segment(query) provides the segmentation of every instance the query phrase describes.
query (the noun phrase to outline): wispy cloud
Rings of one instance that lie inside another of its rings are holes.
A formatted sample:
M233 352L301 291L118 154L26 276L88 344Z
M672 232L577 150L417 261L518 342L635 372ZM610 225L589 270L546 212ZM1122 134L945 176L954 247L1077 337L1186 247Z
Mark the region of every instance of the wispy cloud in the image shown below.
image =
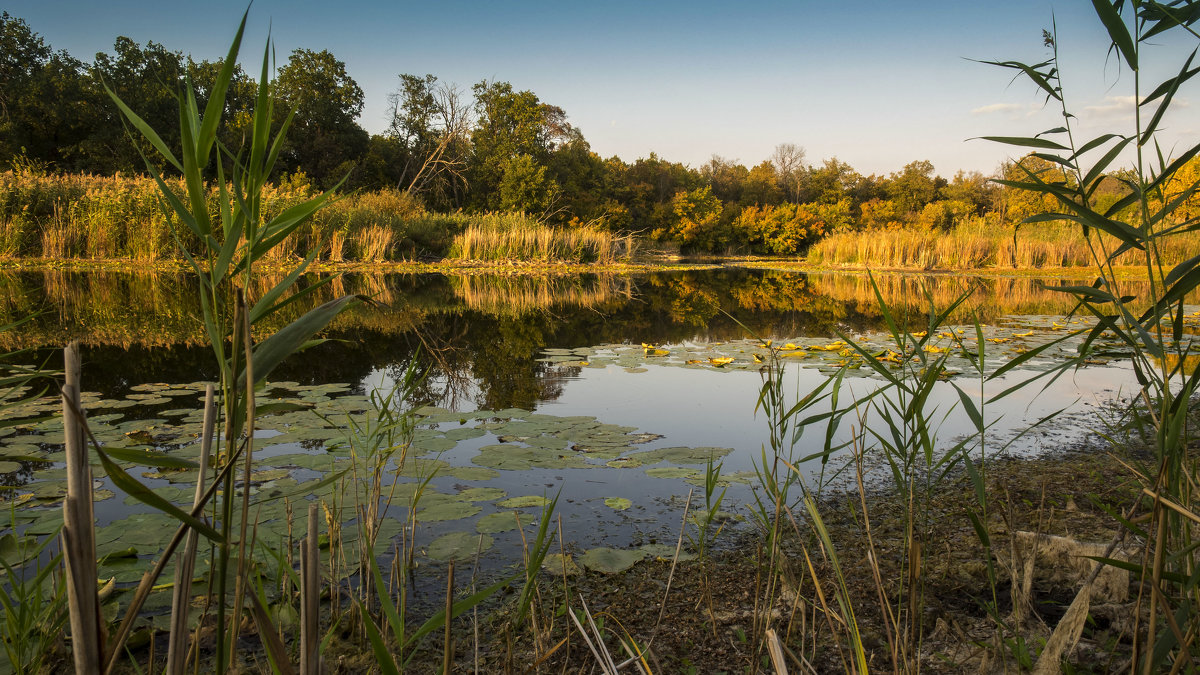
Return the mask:
M1130 118L1134 114L1135 108L1135 96L1111 96L1104 99L1104 103L1085 107L1084 111L1090 115L1103 118Z
M1010 103L994 103L975 108L970 111L972 115L983 115L1002 114L1013 118L1028 117L1033 116L1043 107L1039 104L1035 103L1024 104Z

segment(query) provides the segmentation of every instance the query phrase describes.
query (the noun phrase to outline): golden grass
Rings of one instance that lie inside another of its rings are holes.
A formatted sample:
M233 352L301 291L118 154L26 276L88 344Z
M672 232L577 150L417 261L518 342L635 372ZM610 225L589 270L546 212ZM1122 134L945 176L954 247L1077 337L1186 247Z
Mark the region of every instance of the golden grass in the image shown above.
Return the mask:
M543 262L608 263L630 259L635 249L632 236L620 236L591 227L557 228L541 224L521 213L488 214L475 218L462 234L455 237L449 257L467 260L490 261L514 260Z
M1027 224L1016 229L983 219L978 219L945 232L939 230L893 229L837 233L815 244L808 252L808 263L819 265L867 267L871 266L917 270L998 268L1005 269L1040 269L1095 266L1092 252L1079 227L1058 223ZM1173 265L1189 258L1200 248L1200 232L1167 237L1159 246L1166 265ZM1145 260L1139 251L1128 251L1117 258L1116 265L1143 265ZM1111 252L1116 248L1115 239L1099 234L1092 239Z
M157 184L148 177L99 176L84 174L55 174L12 170L0 173L0 258L31 258L154 261L180 258L172 224L162 211ZM462 214L440 215L427 214L418 199L404 192L385 190L341 196L271 251L267 259L280 262L301 257L317 248L319 260L375 262L444 254L456 233L460 232L471 218ZM314 191L302 179L264 188L263 216L268 219L312 196ZM182 244L193 254L199 252L199 242L181 227ZM217 213L217 191L209 191L209 212ZM177 180L168 180L168 185L182 195L185 189Z

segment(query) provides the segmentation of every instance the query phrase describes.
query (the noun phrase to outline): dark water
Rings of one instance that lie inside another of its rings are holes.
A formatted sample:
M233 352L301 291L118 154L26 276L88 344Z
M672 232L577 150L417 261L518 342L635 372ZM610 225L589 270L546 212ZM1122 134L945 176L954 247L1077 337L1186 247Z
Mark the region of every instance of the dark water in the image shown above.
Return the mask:
M680 447L721 449L724 473L742 479L730 485L727 507L743 513L755 482L752 474L769 437L763 412L754 410L765 377L752 352L754 340L793 341L810 349L810 358L788 361L783 376L790 400L818 386L838 362L838 353L818 351L843 334L879 345L885 323L871 281L865 276L739 269L714 269L623 275L526 276L413 274L380 275L346 274L320 290L312 304L345 293L361 293L373 299L339 319L325 336L330 340L288 360L269 379L302 387L344 382L350 395L384 390L414 361L427 374L417 402L443 410L426 425L434 434L488 427L430 454L453 468L478 466L487 446L532 444L505 430L566 440L562 453L578 458L595 435L576 438L563 420L593 418L597 424L619 425L650 439L614 451L625 460L640 452ZM162 274L81 273L57 271L0 273L0 312L5 322L35 313L33 321L0 336L0 348L33 350L21 358L54 366L60 346L75 338L84 344L84 388L110 400L128 396L146 383L187 384L214 378L213 356L202 342L194 284L185 277ZM593 457L585 463L502 469L489 480L438 475L430 485L448 495L477 487L495 487L512 497L563 494L559 506L568 545L625 547L676 540L684 502L704 467L692 459L615 467ZM1034 280L883 276L876 282L895 319L921 331L930 302L943 307L970 287L975 290L951 323L982 322L996 339L994 364L1018 352L1015 346L1051 333L1072 305L1063 294L1047 292ZM1013 445L1013 452L1033 453L1057 447L1078 434L1079 419L1131 386L1128 370L1117 359L1057 380L1039 399L1024 390L987 409L998 443L1052 409L1066 407L1065 422ZM26 462L3 479L13 486L54 480L53 442L41 442L48 462ZM451 531L473 532L477 521L504 508L481 502L481 510L464 518L430 522L420 532L426 542ZM104 523L148 510L117 498L96 505ZM272 448L267 438L263 456L324 452L321 443L291 441ZM880 384L857 370L845 379L846 394L864 395ZM971 429L963 414L949 414L941 431L946 444ZM948 383L930 402L949 413L959 397ZM808 433L798 443L797 457L819 450L823 437ZM495 533L497 551L520 546L518 535ZM991 394L1029 374L1024 370L988 384ZM816 460L801 467L814 485L823 467ZM128 417L160 415L166 404L156 409L131 408ZM682 464L691 477L651 472ZM306 309L297 307L263 330L269 331ZM974 396L980 386L977 378L959 384ZM308 469L292 469L292 478L303 479ZM730 358L729 365L713 365L715 356Z

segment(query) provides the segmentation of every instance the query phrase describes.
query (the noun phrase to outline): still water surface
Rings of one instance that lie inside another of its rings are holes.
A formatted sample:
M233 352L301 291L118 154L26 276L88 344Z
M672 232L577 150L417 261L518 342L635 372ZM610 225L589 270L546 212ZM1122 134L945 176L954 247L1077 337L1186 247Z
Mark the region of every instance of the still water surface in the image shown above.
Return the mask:
M473 488L499 488L505 498L562 495L558 510L568 545L582 550L597 546L630 547L676 540L684 499L701 481L706 456L714 456L731 479L726 507L741 514L752 499L753 471L769 438L765 415L755 406L764 381L765 339L792 352L781 352L789 401L815 388L839 365L855 360L838 341L847 336L874 351L887 348L883 317L867 276L718 268L628 275L515 276L477 275L344 275L326 288L328 294L361 293L374 299L341 318L329 331L330 341L287 361L272 377L274 397L302 397L336 420L339 400L356 402L373 391L387 391L403 369L414 362L428 373L419 395L422 415L413 454L442 469L430 483L447 501ZM212 354L203 346L192 282L180 275L49 271L0 274L4 320L41 312L19 331L0 336L0 348L32 348L48 355L73 338L84 343L84 385L113 426L109 439L135 438L168 452L191 453L196 442L171 436L170 425L194 423L197 383L213 377ZM929 302L944 307L972 283L977 291L950 322L961 327L979 320L986 328L989 371L1026 349L1083 325L1063 318L1072 306L1064 294L1045 291L1034 280L883 276L877 282L895 317L915 332L923 329ZM1115 354L1042 387L1028 387L986 408L994 448L1049 412L1064 408L1063 420L1020 439L1009 452L1036 453L1059 448L1096 424L1093 411L1132 386L1130 371ZM337 423L316 432L267 420L259 450L264 471L260 492L320 477L327 446L338 441ZM57 493L46 485L60 480L55 431L44 423L0 439L4 447L35 448L45 462L25 462L4 477L8 484L41 493L22 504L32 519L53 507ZM428 542L448 533L485 531L484 518L515 509L494 497L456 504L447 514L428 512L419 535ZM959 395L947 381L931 402L947 417L939 432L945 447L972 427L955 407ZM985 386L985 398L1046 367L1074 349L1070 343ZM149 510L118 495L96 503L101 525L118 524ZM843 398L872 392L882 381L861 368L846 373ZM811 486L843 463L836 458L824 467L815 459L802 466ZM190 501L190 487L151 476L146 483ZM497 551L512 550L521 542L516 532L491 532ZM821 430L800 438L796 458L820 450ZM980 379L962 376L950 380L980 399ZM845 441L852 426L878 424L869 412L862 421L849 419L834 438ZM134 404L108 411L100 401L114 405L134 395ZM156 546L146 541L138 556L148 561ZM956 359L950 370L970 372L966 359ZM157 420L151 430L138 428L138 420ZM525 507L525 523L536 517L539 509ZM397 504L390 515L403 519L406 510Z

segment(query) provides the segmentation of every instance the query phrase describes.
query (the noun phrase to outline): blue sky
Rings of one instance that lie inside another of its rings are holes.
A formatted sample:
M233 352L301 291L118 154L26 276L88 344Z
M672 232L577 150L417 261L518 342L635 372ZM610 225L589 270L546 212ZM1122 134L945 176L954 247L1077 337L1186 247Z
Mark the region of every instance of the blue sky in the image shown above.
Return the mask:
M928 159L947 178L959 169L992 172L1012 149L969 138L984 135L1030 135L1059 124L1057 108L1045 108L1033 87L1003 71L967 59L1040 60L1047 55L1040 32L1056 20L1067 95L1080 119L1082 135L1127 129L1132 118L1132 78L1106 56L1107 38L1088 2L1038 0L910 2L623 2L405 2L256 0L242 57L253 73L269 28L281 63L294 48L332 51L367 94L361 125L375 133L386 128L387 94L396 88L397 73L433 74L464 89L483 79L508 81L564 109L598 154L631 160L651 154L697 167L714 154L752 166L766 158L778 143L789 142L805 147L809 164L835 155L863 173L889 173L916 159ZM110 51L118 34L211 60L224 54L245 4L220 0L197 4L117 0L108 2L8 0L6 11L25 20L53 46L89 62L97 51ZM1200 136L1200 120L1183 91L1163 140L1181 145ZM1179 67L1184 40L1158 47L1144 71L1148 89Z

